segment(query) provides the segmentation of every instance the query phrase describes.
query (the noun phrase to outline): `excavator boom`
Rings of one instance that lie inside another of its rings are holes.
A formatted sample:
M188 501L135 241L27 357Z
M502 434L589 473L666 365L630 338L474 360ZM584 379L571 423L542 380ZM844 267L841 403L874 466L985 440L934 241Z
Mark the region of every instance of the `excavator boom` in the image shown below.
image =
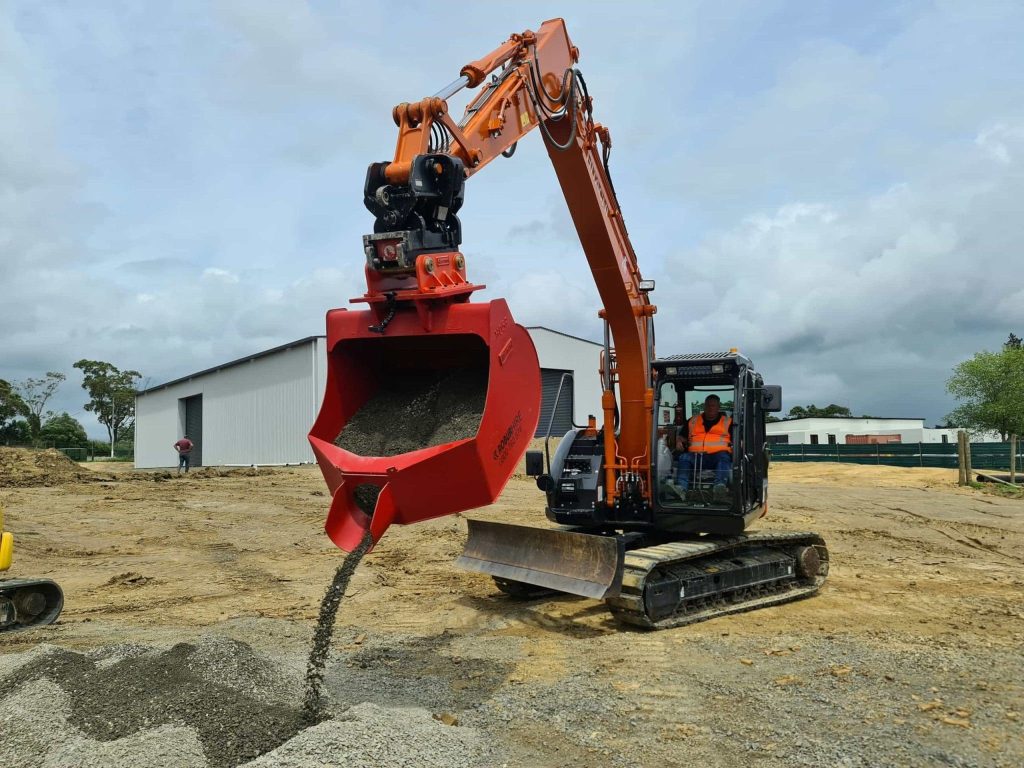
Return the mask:
M364 237L367 292L353 301L369 306L363 311L332 310L327 317L328 368L326 397L309 439L334 497L326 530L340 548L352 550L366 529L378 540L392 522L407 523L486 505L500 494L536 428L540 401L539 365L527 332L513 320L504 301L471 304L472 293L483 287L469 281L458 219L466 180L501 155L510 156L519 140L539 126L567 200L604 307L602 312L616 346L605 351L602 406L605 423L621 425L604 431L605 485L610 503L642 504L651 496L649 440L652 394L649 360L654 348L650 304L606 168L611 145L608 131L593 121L592 102L576 63L578 55L560 18L512 37L495 51L462 67L459 79L432 97L394 107L392 115L399 132L393 161L370 164L364 187L364 204L375 217L374 232ZM374 409L396 381L422 380L427 388L442 386L452 372L481 382L483 402L476 431L447 443L421 445L396 456L366 456L345 440L346 430L365 408ZM464 87L484 86L456 123L445 100Z

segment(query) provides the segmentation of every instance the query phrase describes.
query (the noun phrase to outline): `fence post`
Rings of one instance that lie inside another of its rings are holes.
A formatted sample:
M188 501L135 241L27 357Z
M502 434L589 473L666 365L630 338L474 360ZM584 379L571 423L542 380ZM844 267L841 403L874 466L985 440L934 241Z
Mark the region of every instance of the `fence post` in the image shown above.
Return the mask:
M1016 483L1016 461L1017 439L1017 434L1010 434L1010 449L1011 453L1010 460L1010 483Z
M966 475L966 481L969 486L973 480L973 474L971 450L971 444L969 435L965 430L964 435L965 467Z
M880 464L880 448L878 443L875 443L876 449L876 464Z
M963 430L959 430L957 434L957 452L958 474L958 485L963 486L967 484L966 463L966 459L964 445L965 434Z

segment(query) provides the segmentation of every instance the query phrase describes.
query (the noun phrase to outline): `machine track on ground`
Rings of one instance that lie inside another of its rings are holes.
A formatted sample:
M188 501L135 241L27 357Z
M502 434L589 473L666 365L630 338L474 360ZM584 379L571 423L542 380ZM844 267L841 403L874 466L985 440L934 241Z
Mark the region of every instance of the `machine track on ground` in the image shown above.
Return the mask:
M815 594L825 582L829 567L828 551L822 538L815 533L758 531L733 537L673 542L626 551L622 584L620 594L605 600L617 621L650 629L663 629L681 626L717 617L792 601Z
M55 582L44 579L0 579L0 634L51 624L57 619L63 607L63 592Z

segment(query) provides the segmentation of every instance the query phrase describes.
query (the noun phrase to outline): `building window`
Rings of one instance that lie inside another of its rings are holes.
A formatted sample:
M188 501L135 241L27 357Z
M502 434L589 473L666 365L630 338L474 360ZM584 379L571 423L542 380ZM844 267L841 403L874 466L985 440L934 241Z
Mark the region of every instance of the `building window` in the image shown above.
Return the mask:
M768 444L789 444L789 434L778 434L776 435L768 435L767 440Z
M941 436L941 442L945 444L949 442L949 438L948 434L944 434L942 435Z
M828 444L831 445L835 445L836 443L836 435L834 434L828 434Z
M810 444L814 445L818 445L819 443L819 437L817 434L814 434L810 435Z

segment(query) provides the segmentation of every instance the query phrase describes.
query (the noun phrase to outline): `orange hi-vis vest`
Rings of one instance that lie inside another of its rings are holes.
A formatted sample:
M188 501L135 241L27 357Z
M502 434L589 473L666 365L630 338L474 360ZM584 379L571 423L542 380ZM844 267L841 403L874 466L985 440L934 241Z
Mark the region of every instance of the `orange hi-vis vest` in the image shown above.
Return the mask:
M731 439L730 430L732 423L732 419L723 413L720 418L709 430L705 430L704 421L701 414L694 415L689 421L688 427L689 433L689 452L710 454L725 451L731 451Z

